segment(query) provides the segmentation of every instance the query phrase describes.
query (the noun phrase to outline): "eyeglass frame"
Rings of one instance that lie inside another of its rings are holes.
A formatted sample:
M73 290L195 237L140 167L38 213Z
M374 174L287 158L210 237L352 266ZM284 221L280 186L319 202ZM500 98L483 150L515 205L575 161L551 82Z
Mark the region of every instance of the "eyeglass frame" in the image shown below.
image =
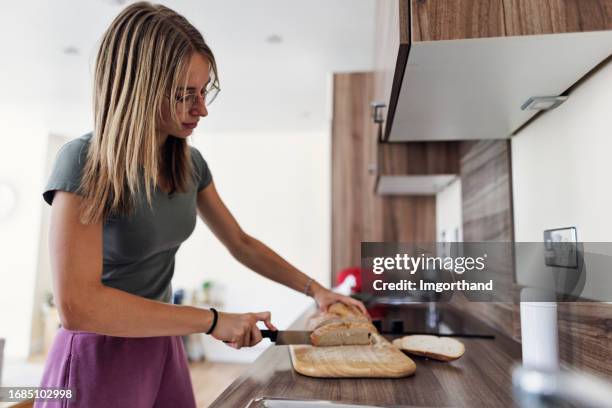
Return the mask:
M207 107L211 105L216 98L219 92L220 92L220 88L212 83L210 90L204 89L205 93L203 96L201 93L191 93L181 96L182 101L175 101L176 104L185 104L186 102L184 99L191 96L195 96L196 98L190 105L187 110L191 110L199 102L199 98L202 98L205 106ZM212 99L207 102L206 98L209 93L213 93ZM169 100L171 95L164 94Z

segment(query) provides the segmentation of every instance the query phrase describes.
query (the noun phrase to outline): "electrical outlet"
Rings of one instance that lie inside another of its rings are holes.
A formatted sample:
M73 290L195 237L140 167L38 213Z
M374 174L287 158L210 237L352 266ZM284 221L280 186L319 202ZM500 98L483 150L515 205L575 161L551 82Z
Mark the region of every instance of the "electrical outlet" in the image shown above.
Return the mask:
M566 227L568 228L563 228L544 230L545 262L546 266L551 266L569 268L578 268L577 239L576 227Z

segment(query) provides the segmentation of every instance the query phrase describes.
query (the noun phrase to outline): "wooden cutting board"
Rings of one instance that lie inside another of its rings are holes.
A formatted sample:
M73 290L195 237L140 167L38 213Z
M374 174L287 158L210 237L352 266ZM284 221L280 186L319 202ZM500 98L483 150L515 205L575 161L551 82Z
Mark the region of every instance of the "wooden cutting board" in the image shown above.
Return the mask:
M349 378L360 377L393 378L405 377L413 374L416 369L415 362L377 333L373 335L374 344L365 346L345 346L317 347L306 345L294 345L290 346L291 361L294 369L299 373L310 377L331 378Z

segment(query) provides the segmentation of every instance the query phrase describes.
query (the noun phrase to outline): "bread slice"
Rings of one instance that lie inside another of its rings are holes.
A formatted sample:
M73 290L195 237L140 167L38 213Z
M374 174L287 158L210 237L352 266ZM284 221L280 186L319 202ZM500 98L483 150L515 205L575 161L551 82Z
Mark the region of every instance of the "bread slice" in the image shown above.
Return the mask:
M315 346L331 346L354 345L367 345L371 344L370 338L373 331L375 332L374 326L369 323L361 322L342 322L326 324L313 331L311 335L311 344Z
M447 337L439 337L431 335L411 335L393 340L393 344L400 349L412 354L428 357L442 361L451 361L459 358L465 353L465 347L461 342L455 339Z

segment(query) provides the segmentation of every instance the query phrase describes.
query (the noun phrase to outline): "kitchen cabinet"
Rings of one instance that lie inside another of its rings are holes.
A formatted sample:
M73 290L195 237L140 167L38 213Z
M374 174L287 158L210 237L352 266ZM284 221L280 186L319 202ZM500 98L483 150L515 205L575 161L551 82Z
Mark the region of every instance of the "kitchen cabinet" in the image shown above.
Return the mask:
M459 169L459 142L413 142L396 144L380 142L376 144L377 162L375 166L376 170L376 193L382 195L435 195L451 183L458 177Z
M576 82L609 56L612 51L612 0L553 0L545 2L537 0L377 0L375 41L376 45L374 100L383 102L387 107L382 139L393 142L410 141L504 139L509 137L539 111L520 109L530 97L561 95Z
M381 162L381 171L387 174L394 174L399 171L414 171L417 167L427 166L432 173L443 168L443 164L435 161L435 149L417 149L413 155L415 161L406 161L407 150L391 151L380 145L376 137L377 126L371 119L369 101L372 97L374 76L370 72L334 74L333 81L332 153L331 158L332 176L332 284L336 275L342 269L361 265L361 242L431 242L435 241L435 196L382 196L375 194L378 177L378 155L393 159Z

